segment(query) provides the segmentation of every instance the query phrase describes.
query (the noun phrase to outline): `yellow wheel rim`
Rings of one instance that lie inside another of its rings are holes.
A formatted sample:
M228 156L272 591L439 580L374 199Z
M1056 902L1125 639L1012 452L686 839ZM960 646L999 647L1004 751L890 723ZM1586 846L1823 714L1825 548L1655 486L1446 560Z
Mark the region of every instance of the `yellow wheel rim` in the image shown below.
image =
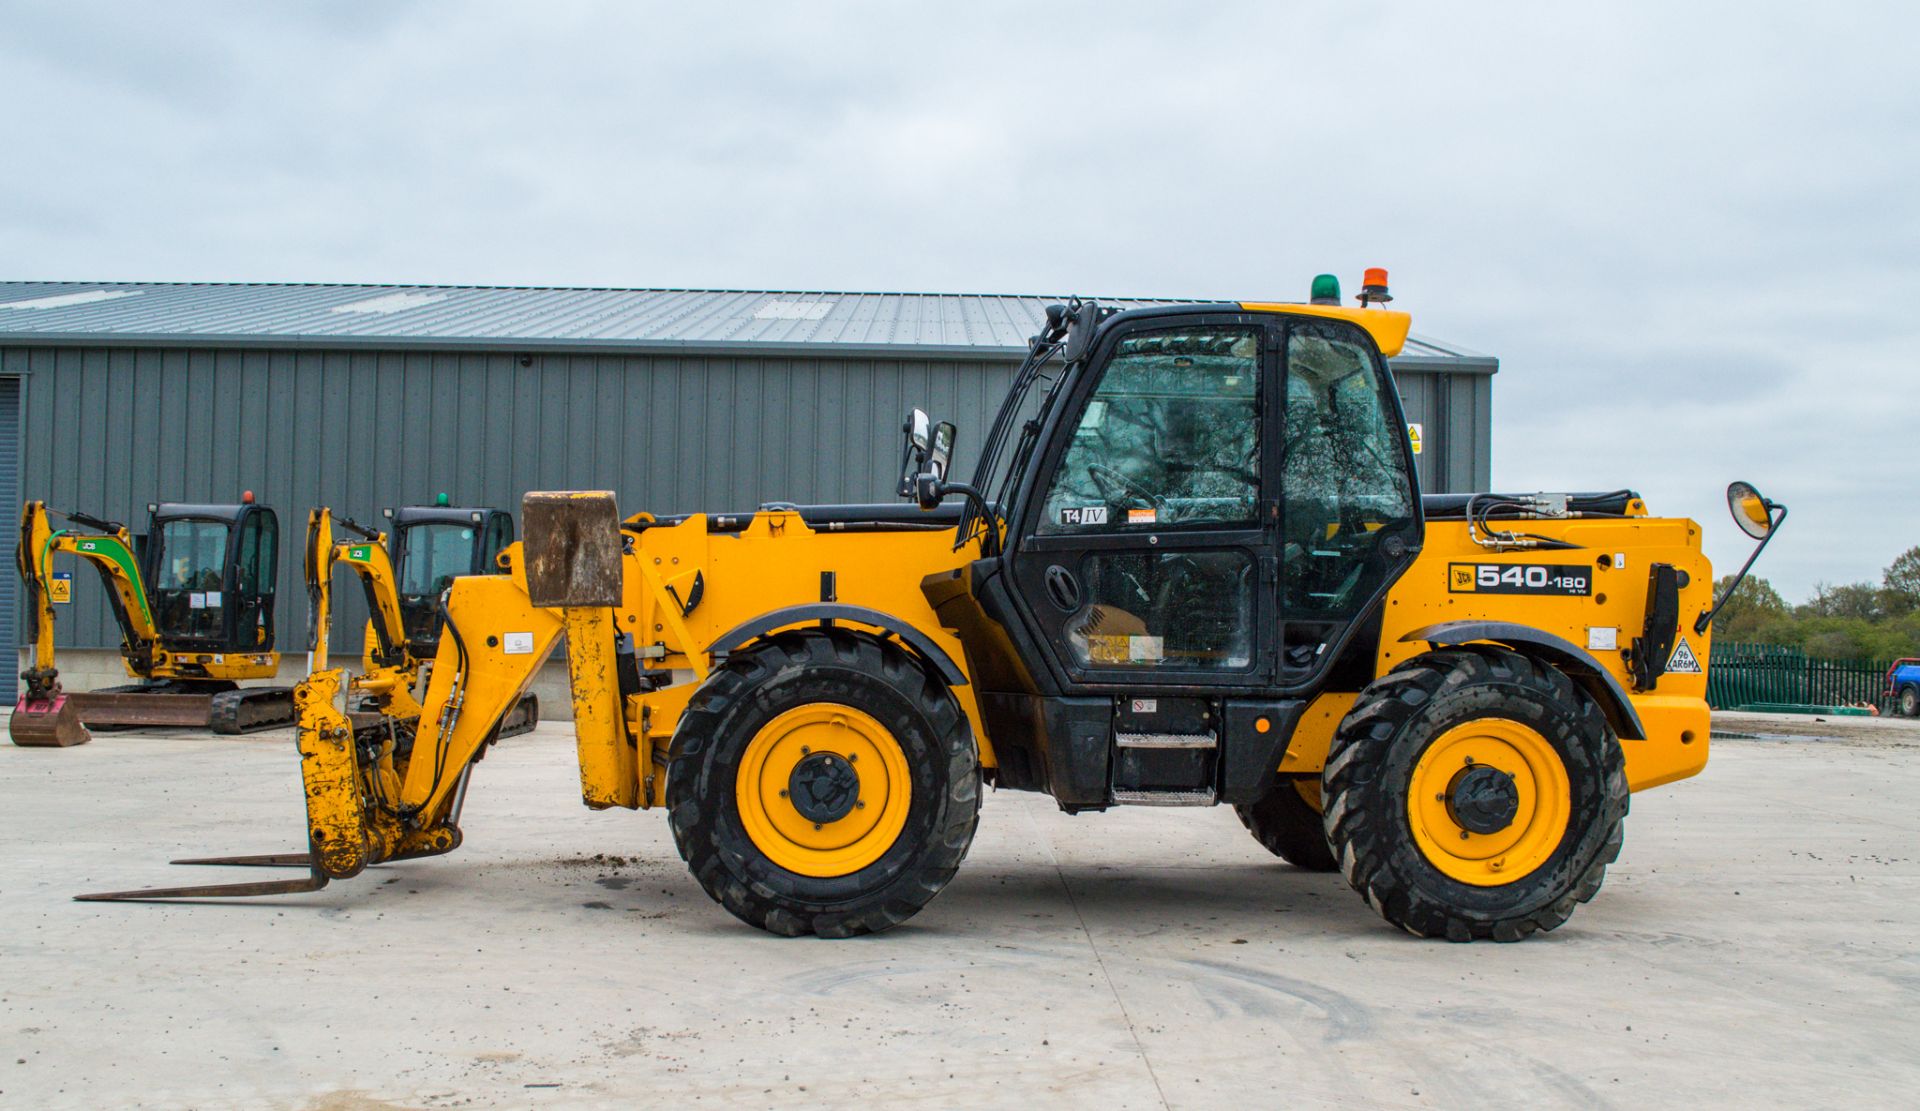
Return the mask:
M1558 848L1569 826L1571 802L1570 778L1560 755L1537 730L1506 718L1482 718L1453 727L1434 740L1417 761L1409 783L1408 813L1414 840L1429 863L1451 879L1478 886L1498 886L1521 879L1543 866ZM1475 832L1463 826L1450 801L1458 779L1476 765L1488 766L1511 777L1516 800L1512 820L1505 827L1489 833Z
M905 825L912 796L905 754L889 730L871 716L844 704L808 703L783 712L760 729L748 745L736 776L736 800L741 821L751 841L772 863L791 872L812 877L834 877L852 874L878 861L896 841ZM823 754L838 758L857 780L857 797L845 805L845 813L830 820L817 821L803 813L791 794L798 766Z

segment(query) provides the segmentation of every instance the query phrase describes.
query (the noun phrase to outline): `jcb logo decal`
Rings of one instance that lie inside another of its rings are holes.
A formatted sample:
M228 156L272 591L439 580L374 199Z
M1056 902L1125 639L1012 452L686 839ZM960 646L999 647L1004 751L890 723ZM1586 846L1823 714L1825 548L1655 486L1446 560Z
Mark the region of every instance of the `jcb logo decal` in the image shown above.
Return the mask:
M1467 592L1475 590L1475 569L1470 565L1455 564L1450 567L1451 582L1450 590L1456 592Z

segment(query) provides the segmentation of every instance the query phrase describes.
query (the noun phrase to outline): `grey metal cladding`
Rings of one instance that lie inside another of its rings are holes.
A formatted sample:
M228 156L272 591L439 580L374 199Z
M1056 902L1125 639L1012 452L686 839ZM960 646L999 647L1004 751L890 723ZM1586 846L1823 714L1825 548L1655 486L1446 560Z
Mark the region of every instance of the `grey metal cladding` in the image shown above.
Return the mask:
M790 359L554 353L524 355L480 352L105 348L0 349L0 373L28 375L21 496L122 521L144 531L148 501L232 502L246 489L277 511L282 530L275 645L289 655L306 648L300 543L308 508L322 504L364 523L383 524L382 506L427 502L444 490L457 503L493 505L517 513L519 495L530 489L603 488L617 490L623 513L743 510L769 500L812 502L891 500L901 413L914 404L939 412L976 437L986 428L1013 369L1006 360ZM112 647L119 642L94 575L78 572L74 605L60 607L58 639L77 647ZM357 652L366 614L358 591L343 574L335 583L337 648ZM963 436L956 457L969 469L978 443Z

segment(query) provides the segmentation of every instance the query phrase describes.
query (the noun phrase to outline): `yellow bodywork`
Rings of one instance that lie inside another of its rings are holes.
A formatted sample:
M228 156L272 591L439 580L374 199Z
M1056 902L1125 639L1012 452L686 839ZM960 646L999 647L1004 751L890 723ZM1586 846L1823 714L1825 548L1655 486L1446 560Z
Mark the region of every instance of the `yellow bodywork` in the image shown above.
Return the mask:
M546 609L529 602L519 544L506 550L509 575L459 578L448 595L449 619L461 637L444 636L423 704L439 713L419 719L412 758L396 766L390 754L360 774L370 777L366 795L391 801L390 812L364 807L341 773L347 719L332 705L342 683L336 673L317 673L303 688L301 749L308 771L309 818L316 835L370 846L373 861L419 850L419 832L445 822L452 793L502 714L516 702L566 630L583 800L591 807L646 807L664 802L666 752L680 714L714 660L706 649L725 632L776 607L818 600L822 571L834 572L836 600L909 622L965 669L965 652L953 631L941 627L919 584L924 576L958 568L976 556L972 545L954 552L950 530L843 534L811 528L794 511L762 511L740 532L711 532L703 516L640 530L623 559L623 596L618 608ZM1582 545L1578 551L1494 553L1473 543L1463 522L1430 523L1424 551L1391 592L1385 605L1376 674L1430 649L1426 642L1401 640L1409 632L1444 621L1495 619L1522 623L1584 646L1592 629L1610 629L1623 649L1642 626L1649 564L1667 562L1687 572L1680 612L1694 614L1708 606L1711 577L1696 525L1689 520L1633 517L1528 521L1529 532ZM1623 742L1631 787L1636 791L1694 774L1704 766L1708 750L1704 675L1668 673L1653 692L1630 695L1648 737ZM1584 563L1595 568L1593 593L1585 598L1499 595L1448 590L1450 563ZM1330 737L1355 696L1352 691L1320 694L1299 724L1278 770L1292 775L1319 772ZM670 672L673 685L620 699L612 633L630 633L645 670ZM951 688L977 738L983 768L997 763L970 684ZM1631 680L1620 652L1592 653L1626 687ZM682 613L686 588L698 573L705 590L693 612ZM1705 636L1688 640L1703 659L1709 649ZM344 852L342 867L361 858Z
M589 807L647 808L665 802L667 763L676 726L694 693L732 644L728 634L777 610L826 602L873 611L917 632L965 671L967 655L955 630L943 627L921 586L924 579L960 570L980 555L977 539L955 548L952 529L847 532L808 525L797 511L769 507L718 530L704 514L665 524L643 513L628 517L620 533L618 603L541 608L530 601L524 545L509 546L500 559L508 575L458 578L446 597L448 618L407 758L377 740L362 743L356 770L351 726L335 705L342 686L337 674L317 673L303 686L300 747L305 762L310 825L328 872L457 843L457 794L474 759L565 634L583 799ZM1650 517L1636 501L1625 516L1527 520L1528 534L1573 545L1571 549L1498 550L1475 542L1464 520L1428 523L1422 552L1384 600L1374 676L1433 648L1408 634L1444 622L1491 620L1526 625L1586 649L1624 689L1633 690L1624 651L1644 629L1650 565L1665 562L1683 573L1679 624L1696 659L1707 659L1707 637L1691 634L1691 617L1711 606L1711 574L1696 523ZM1667 673L1653 691L1629 695L1647 736L1622 742L1630 785L1636 791L1695 774L1708 757L1704 667L1697 673ZM1478 592L1451 577L1460 563L1578 565L1592 569L1592 591L1586 596ZM1351 689L1318 694L1295 729L1277 771L1298 777L1318 774L1332 736L1358 693ZM1343 319L1363 326L1388 355L1399 350L1408 332L1404 313L1323 306L1248 304L1245 308ZM949 687L976 740L981 768L997 768L996 749L970 682ZM804 874L814 856L865 853L863 846L826 844L799 828L776 832L793 845L787 868ZM792 760L779 735L766 740L767 777L743 779L742 791L776 785ZM622 695L621 667L636 667L649 679L638 693ZM859 730L851 718L836 725L807 718L782 727ZM836 615L835 623L885 638L887 631ZM893 821L884 803L875 822ZM781 631L760 627L748 640Z
M1678 599L1686 641L1700 660L1708 658L1710 632L1694 636L1689 617L1712 607L1711 567L1701 550L1699 526L1691 520L1641 517L1527 521L1528 532L1580 545L1577 550L1492 552L1472 542L1465 522L1444 521L1428 523L1423 551L1390 592L1383 615L1376 675L1428 650L1426 642L1403 640L1408 633L1443 622L1479 619L1519 622L1586 648L1593 633L1611 630L1617 649L1590 652L1626 690L1648 736L1643 740L1622 739L1630 788L1640 790L1691 776L1704 768L1708 753L1709 715L1704 667L1698 674L1671 672L1662 676L1652 692L1635 692L1623 654L1644 624L1649 566L1655 562L1673 565L1687 575ZM1460 564L1584 564L1595 569L1590 596L1501 595L1449 589L1450 567ZM1331 692L1318 695L1297 729L1281 767L1287 773L1319 772L1330 740L1357 692Z

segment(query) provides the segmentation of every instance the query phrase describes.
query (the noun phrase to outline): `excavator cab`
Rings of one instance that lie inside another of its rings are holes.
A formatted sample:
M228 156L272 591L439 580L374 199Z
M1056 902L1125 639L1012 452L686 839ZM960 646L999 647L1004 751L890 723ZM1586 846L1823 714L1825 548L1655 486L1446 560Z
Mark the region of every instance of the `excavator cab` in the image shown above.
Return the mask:
M263 653L273 650L278 557L278 521L274 510L248 499L237 505L166 503L150 505L150 525L142 546L142 564L150 592L155 627L162 645L174 652Z
M443 493L432 506L406 506L384 511L393 526L390 531L390 555L398 580L398 593L403 625L411 649L423 658L433 655L440 632L439 599L457 576L500 573L497 557L516 537L511 514L495 508L451 506Z

